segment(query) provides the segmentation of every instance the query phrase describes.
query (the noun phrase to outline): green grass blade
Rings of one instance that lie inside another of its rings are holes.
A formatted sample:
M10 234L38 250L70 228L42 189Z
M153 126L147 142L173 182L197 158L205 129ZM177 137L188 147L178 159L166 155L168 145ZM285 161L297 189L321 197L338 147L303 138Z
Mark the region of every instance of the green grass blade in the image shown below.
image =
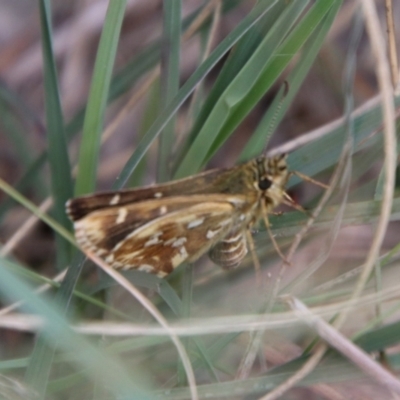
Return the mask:
M65 213L65 203L72 194L72 181L67 152L67 146L65 137L64 124L61 108L55 64L52 46L52 35L50 3L45 0L39 2L42 30L42 43L44 63L44 74L45 96L48 142L48 152L51 174L52 191L54 202L54 211L57 219L66 227L70 229L71 225ZM50 348L45 337L39 334L25 373L25 380L27 384L35 389L40 397L45 397L51 368L53 362L54 350ZM59 268L66 267L70 259L70 248L68 243L57 234L57 252Z
M45 104L47 127L48 153L51 172L51 189L53 200L53 212L57 221L67 229L71 229L71 223L65 213L65 203L72 195L72 183L71 170L67 150L67 144L66 139L58 85L58 79L52 45L52 33L50 3L48 0L39 1L42 32L42 44L44 71ZM65 268L70 261L71 251L70 244L58 235L56 236L57 252L57 264L59 269Z
M180 65L181 22L181 9L182 7L181 0L165 0L163 3L164 25L164 39L161 63L161 94L163 102L163 106L166 106L176 95L179 89ZM175 136L175 117L173 117L164 128L160 136L159 146L158 169L157 175L158 181L163 182L170 179L170 159Z
M103 126L103 122L109 90L111 78L122 22L124 16L126 4L126 0L114 0L109 3L103 30L101 36L95 64L94 70L85 117L79 159L78 172L75 190L75 195L82 195L94 191L96 182L96 177L101 135Z

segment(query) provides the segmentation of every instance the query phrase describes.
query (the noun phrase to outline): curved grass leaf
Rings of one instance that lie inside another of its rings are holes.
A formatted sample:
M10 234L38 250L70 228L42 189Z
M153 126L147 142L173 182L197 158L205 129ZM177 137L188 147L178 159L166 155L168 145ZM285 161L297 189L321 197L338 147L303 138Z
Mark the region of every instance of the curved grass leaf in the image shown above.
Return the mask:
M53 212L57 221L67 229L71 229L72 225L65 213L65 203L71 197L73 192L72 187L71 169L67 152L67 144L65 134L63 114L62 114L55 59L52 46L52 33L50 3L46 0L39 2L41 22L44 72L45 104L47 127L48 153L51 172L51 189L53 201ZM57 256L57 265L59 270L63 269L69 264L71 255L71 248L69 243L64 239L56 234Z
M109 89L115 58L121 27L126 5L126 0L116 0L109 3L103 30L101 36L97 55L94 70L85 117L79 158L78 173L76 181L75 194L77 196L94 191L96 182L97 165L98 161L101 134L103 126L103 122L107 101L109 94Z

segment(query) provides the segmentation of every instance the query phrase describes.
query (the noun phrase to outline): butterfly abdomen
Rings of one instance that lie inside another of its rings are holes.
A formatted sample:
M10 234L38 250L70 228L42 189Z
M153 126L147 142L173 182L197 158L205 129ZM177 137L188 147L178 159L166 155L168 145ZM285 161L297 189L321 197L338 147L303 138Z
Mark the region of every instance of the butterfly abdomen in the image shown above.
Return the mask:
M210 259L215 263L225 269L231 269L237 267L243 259L247 253L247 245L243 230L235 230L228 234L224 239L219 242L210 250L209 255Z

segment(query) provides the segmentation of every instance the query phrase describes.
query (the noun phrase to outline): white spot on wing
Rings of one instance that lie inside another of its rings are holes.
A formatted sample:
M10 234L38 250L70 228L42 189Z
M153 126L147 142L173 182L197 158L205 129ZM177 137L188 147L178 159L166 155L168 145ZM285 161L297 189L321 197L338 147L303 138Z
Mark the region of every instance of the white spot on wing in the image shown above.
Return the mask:
M198 218L200 219L196 219L188 223L190 224L187 225L187 229L191 229L196 227L200 225L204 222L204 218Z
M183 245L181 248L180 246L179 252L172 257L171 262L171 263L174 269L176 267L186 260L188 254L185 247Z
M122 269L124 268L124 264L121 263L117 261L115 261L112 263L112 267L115 268L122 268ZM129 268L131 267L129 266L128 266Z
M206 238L209 239L211 239L220 232L220 229L214 230L209 229L206 234Z
M176 239L176 237L174 237L170 239L166 241L165 241L164 245L167 246L171 245Z
M178 247L182 246L186 241L187 243L187 239L186 237L182 237L177 239L170 245L173 247Z
M224 221L220 222L218 226L223 227L230 224L231 220L229 219L225 219L227 220L222 220Z
M153 272L155 268L152 266L148 264L144 264L140 265L137 269L137 270L149 273Z
M161 216L162 215L163 215L167 213L167 207L165 206L161 206L159 210Z
M118 204L120 200L120 196L119 194L115 194L112 198L109 203L109 205L114 205Z
M162 243L162 239L161 241L158 237L159 235L156 236L154 235L153 234L147 242L145 242L144 247L148 247L159 243Z
M108 255L105 259L105 261L109 264L113 263L114 259L114 254L112 253Z
M117 224L123 223L125 221L126 217L128 214L128 210L125 208L120 208L118 211L118 215L115 222Z
M164 195L160 192L156 192L154 195L155 198L160 198Z
M231 203L235 205L242 205L244 203L243 199L242 199L235 197L231 197L227 200Z

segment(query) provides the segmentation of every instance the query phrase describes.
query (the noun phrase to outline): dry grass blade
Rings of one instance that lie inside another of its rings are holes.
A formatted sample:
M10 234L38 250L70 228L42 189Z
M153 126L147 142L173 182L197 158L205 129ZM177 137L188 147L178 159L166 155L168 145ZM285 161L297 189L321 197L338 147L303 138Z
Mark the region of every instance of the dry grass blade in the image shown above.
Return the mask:
M386 10L387 32L388 32L389 56L391 70L391 74L392 82L394 89L399 83L399 78L398 61L396 44L395 31L392 0L385 0Z
M362 350L329 324L314 314L299 300L290 296L284 296L283 300L287 302L298 317L317 332L320 337L332 347L349 359L374 380L377 380L380 384L388 387L396 393L400 395L400 382L398 379L370 357L367 353Z

